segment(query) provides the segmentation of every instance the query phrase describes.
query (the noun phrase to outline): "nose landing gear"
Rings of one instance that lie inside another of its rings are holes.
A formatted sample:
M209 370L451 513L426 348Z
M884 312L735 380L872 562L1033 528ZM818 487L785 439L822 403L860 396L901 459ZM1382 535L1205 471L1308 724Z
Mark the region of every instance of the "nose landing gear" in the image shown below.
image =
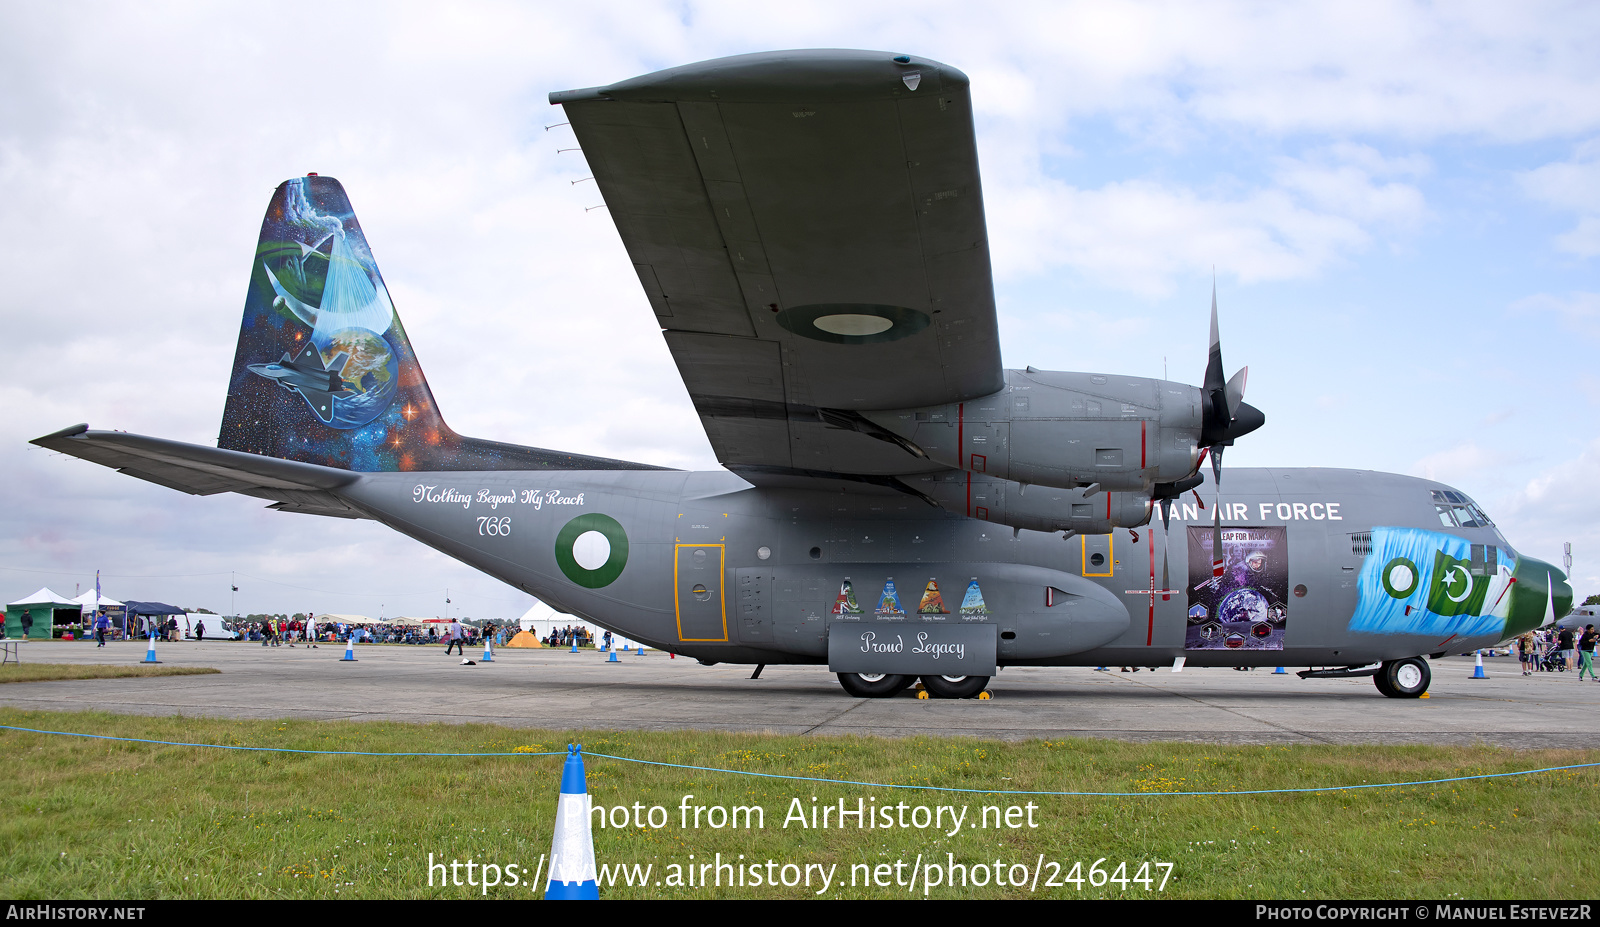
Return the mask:
M1425 693L1431 681L1431 671L1426 661L1415 657L1399 660L1393 660L1384 662L1374 676L1375 685L1382 694L1391 698L1418 698Z

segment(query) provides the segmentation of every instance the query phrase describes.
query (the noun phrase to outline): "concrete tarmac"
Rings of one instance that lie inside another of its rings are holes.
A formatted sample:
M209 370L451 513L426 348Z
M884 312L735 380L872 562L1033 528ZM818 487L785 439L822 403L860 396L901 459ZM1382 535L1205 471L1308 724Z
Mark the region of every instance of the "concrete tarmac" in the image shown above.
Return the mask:
M158 658L169 665L218 667L220 675L0 684L0 704L22 709L73 710L91 707L120 713L264 719L284 718L499 724L522 728L657 730L685 729L893 737L949 735L1004 739L1106 737L1138 742L1179 741L1226 744L1487 744L1510 748L1600 748L1600 684L1577 681L1575 672L1522 676L1514 658L1486 658L1488 680L1474 680L1472 658L1448 657L1434 662L1429 699L1384 699L1369 678L1306 680L1269 670L1195 669L1105 673L1086 668L1008 668L991 681L992 700L918 700L910 690L893 699L851 699L823 666L768 666L756 681L749 666L706 666L662 653L619 654L619 665L594 651L501 650L490 664L464 666L437 646L357 646L357 663L342 663L343 645L262 647L248 642L158 643ZM134 664L143 660L147 643L36 642L22 645L25 662Z

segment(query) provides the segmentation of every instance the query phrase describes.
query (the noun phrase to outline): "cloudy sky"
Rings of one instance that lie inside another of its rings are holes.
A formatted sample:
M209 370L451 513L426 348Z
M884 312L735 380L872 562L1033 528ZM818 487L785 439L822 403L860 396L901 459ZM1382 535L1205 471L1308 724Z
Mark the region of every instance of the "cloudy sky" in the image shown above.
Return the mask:
M717 466L615 233L585 166L547 92L603 84L691 61L785 47L855 47L914 53L950 63L971 76L1006 365L1201 379L1212 270L1216 272L1227 366L1250 365L1249 395L1269 424L1228 454L1229 465L1336 466L1408 472L1446 481L1477 498L1520 550L1559 564L1563 540L1573 542L1578 593L1600 592L1600 434L1600 17L1600 5L1577 3L853 3L536 3L0 4L0 334L0 595L9 602L45 584L68 595L103 571L107 595L227 611L236 575L236 609L438 615L447 592L466 616L516 616L529 598L375 524L266 512L258 499L186 496L24 443L75 422L206 444L215 443L260 214L279 181L313 170L344 182L444 414L462 434L682 467Z

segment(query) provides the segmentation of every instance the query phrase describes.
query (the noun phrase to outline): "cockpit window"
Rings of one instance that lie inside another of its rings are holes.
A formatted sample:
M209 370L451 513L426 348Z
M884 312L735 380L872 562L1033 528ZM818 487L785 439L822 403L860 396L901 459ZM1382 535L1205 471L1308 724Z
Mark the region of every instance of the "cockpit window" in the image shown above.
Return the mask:
M1442 527L1480 528L1493 527L1493 523L1474 502L1463 494L1452 490L1432 490L1432 498Z

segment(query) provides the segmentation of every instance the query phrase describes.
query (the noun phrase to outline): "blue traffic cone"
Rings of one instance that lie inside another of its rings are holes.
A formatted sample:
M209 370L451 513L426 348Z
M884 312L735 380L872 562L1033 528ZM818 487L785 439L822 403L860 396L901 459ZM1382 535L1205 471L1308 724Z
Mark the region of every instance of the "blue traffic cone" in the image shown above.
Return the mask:
M1475 667L1473 675L1468 678L1477 679L1486 679L1488 678L1484 670L1482 659L1482 653L1480 649L1476 653Z
M155 664L160 662L156 657L155 647L156 635L152 632L149 638L149 643L147 653L142 663L151 664Z
M1281 666L1275 668L1273 675L1286 675L1287 673L1285 668Z
M353 650L354 635L352 634L347 637L347 645L344 656L341 658L341 662L357 662Z
M571 648L569 653L577 654L578 650L577 640L575 636L572 640Z
M624 644L621 648L622 652L629 652L630 647L628 644Z
M484 642L484 650L481 662L493 662L491 643L491 638L485 635Z
M585 771L581 756L581 745L571 745L564 765L550 860L550 877L544 896L546 900L598 900L598 887L590 818L591 797L587 794Z
M609 653L608 660L605 662L612 663L617 663L621 661L619 661L617 651L613 650Z

